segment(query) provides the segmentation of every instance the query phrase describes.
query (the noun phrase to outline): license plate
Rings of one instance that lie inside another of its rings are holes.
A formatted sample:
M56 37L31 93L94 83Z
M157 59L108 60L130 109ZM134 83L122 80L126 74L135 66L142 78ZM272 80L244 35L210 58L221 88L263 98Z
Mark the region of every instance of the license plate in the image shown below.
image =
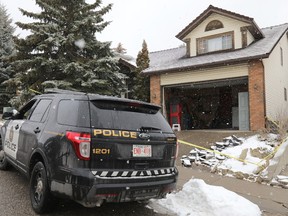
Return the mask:
M133 145L133 157L151 157L152 155L152 150L151 145Z
M150 197L148 198L156 197L159 192L159 189L143 189L141 190L135 190L130 192L130 196L131 198L144 197Z

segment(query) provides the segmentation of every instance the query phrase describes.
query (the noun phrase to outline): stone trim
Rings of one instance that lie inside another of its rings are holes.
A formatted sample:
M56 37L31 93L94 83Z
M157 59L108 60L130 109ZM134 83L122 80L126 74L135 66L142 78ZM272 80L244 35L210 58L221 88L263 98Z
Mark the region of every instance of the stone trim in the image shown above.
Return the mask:
M151 75L150 78L150 102L157 105L161 106L161 90L160 79L160 75Z
M243 48L247 47L248 42L247 35L247 28L246 27L242 27L241 29L241 33L242 47Z
M184 41L186 45L186 57L190 57L191 55L191 51L190 53L191 47L191 40L189 37L188 39L184 39L186 40Z

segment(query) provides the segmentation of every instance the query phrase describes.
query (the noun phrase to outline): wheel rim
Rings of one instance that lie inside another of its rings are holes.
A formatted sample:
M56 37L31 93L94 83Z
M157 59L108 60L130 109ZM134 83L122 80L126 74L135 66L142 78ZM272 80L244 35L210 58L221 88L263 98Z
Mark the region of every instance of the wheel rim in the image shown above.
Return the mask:
M36 202L36 203L40 203L42 199L44 191L44 184L42 176L42 173L39 171L36 176L34 186L35 190L34 191L34 198Z

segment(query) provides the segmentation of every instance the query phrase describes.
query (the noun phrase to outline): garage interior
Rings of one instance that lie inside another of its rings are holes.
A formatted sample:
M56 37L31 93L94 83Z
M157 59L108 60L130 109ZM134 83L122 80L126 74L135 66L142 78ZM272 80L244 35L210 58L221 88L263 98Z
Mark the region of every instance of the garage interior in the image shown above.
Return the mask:
M238 93L243 92L248 92L248 78L238 78L236 79L229 79L185 84L170 86L166 86L162 88L165 100L165 107L167 118L171 126L174 124L180 124L182 130L205 129L229 129L238 130L239 128Z

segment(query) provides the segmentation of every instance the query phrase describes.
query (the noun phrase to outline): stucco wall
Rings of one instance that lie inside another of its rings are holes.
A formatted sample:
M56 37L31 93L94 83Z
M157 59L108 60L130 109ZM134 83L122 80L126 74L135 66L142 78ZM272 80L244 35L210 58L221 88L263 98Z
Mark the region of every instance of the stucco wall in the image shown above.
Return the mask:
M242 44L241 33L240 27L247 26L247 23L243 22L224 16L214 13L213 13L191 32L184 38L184 40L189 39L190 39L190 55L192 56L196 56L197 52L197 48L196 39L217 34L220 34L225 32L234 31L234 48L237 49L242 48ZM214 20L218 20L222 22L224 26L224 28L209 31L205 32L206 25L211 21L213 21ZM248 43L249 45L252 41L251 34L248 39Z
M288 101L284 101L284 88L286 88L288 93L288 41L287 36L285 33L279 42L270 55L268 59L264 59L263 62L265 70L265 82L266 92L265 90L266 96L266 114L270 119L277 120L277 116L282 113L287 116L288 112ZM283 67L281 64L281 60L280 47L282 47L283 53Z

